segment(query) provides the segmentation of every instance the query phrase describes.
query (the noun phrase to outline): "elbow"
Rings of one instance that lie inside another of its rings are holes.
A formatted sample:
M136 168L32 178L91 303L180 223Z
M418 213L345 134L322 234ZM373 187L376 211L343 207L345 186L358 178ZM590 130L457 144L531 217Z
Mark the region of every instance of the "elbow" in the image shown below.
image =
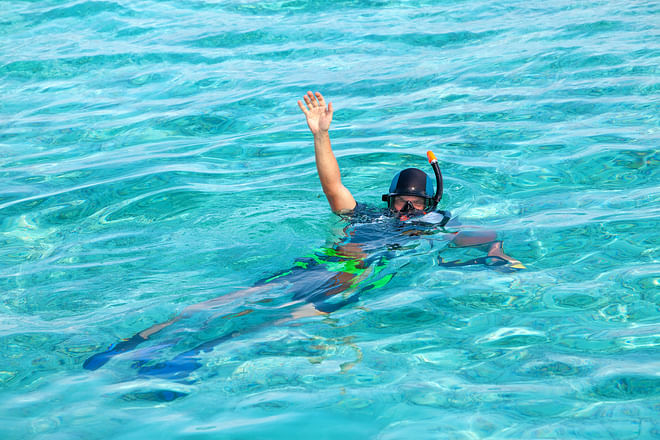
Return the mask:
M343 185L340 184L336 187L327 188L324 186L323 190L333 212L341 215L354 209L357 204L351 194Z

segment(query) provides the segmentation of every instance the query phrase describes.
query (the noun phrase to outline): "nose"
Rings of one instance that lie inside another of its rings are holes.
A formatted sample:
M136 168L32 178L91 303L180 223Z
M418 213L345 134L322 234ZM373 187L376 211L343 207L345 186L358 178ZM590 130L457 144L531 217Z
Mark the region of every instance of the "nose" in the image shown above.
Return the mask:
M415 210L415 208L412 202L408 200L407 200L405 205L402 207L401 212L410 212Z

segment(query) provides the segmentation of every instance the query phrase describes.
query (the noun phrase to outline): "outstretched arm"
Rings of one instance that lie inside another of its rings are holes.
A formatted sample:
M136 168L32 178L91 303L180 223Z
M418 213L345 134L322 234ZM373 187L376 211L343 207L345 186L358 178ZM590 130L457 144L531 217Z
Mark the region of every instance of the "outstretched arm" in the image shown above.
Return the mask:
M334 213L355 209L356 203L350 191L342 184L340 170L332 149L328 131L332 120L333 112L332 102L327 104L319 91L314 94L310 91L304 97L305 105L299 100L298 105L305 115L308 126L314 137L315 156L318 174L324 193Z
M483 247L487 252L488 257L497 257L508 262L511 267L518 269L524 269L525 267L520 261L504 253L502 245L502 241L498 240L496 232L492 230L482 229L467 229L470 227L462 226L460 230L451 234L450 242L457 247Z

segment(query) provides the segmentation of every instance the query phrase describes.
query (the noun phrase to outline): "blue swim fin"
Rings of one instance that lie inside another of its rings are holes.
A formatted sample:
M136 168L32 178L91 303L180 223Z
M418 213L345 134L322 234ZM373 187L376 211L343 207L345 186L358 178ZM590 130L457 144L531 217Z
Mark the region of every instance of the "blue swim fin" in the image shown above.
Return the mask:
M109 349L104 352L95 354L88 358L83 364L83 368L89 370L95 370L107 363L110 359L116 355L129 351L133 349L146 340L146 339L137 334L132 337L121 341L110 346Z
M197 357L201 353L207 352L211 350L216 346L238 335L240 332L233 332L206 342L178 355L170 361L163 362L150 366L143 366L139 369L139 373L144 375L153 376L170 379L179 379L184 378L203 365Z

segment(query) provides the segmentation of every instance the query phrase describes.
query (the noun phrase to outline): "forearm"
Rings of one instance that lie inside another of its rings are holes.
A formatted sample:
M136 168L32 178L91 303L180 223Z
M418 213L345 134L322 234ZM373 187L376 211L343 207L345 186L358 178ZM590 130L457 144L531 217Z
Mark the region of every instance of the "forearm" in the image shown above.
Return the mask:
M309 129L314 134L315 157L318 174L324 193L334 213L341 213L355 208L356 202L348 189L344 187L341 181L341 176L338 164L332 150L328 132L332 118L332 103L327 104L320 93L313 94L310 90L304 97L305 105L298 101L298 105L305 115Z
M341 176L339 166L332 150L329 134L326 130L325 132L314 133L315 160L320 181L325 194L332 194L338 191L341 186Z
M496 239L496 233L491 230L462 230L453 234L453 238L451 240L455 246L460 247L478 246L494 242Z

